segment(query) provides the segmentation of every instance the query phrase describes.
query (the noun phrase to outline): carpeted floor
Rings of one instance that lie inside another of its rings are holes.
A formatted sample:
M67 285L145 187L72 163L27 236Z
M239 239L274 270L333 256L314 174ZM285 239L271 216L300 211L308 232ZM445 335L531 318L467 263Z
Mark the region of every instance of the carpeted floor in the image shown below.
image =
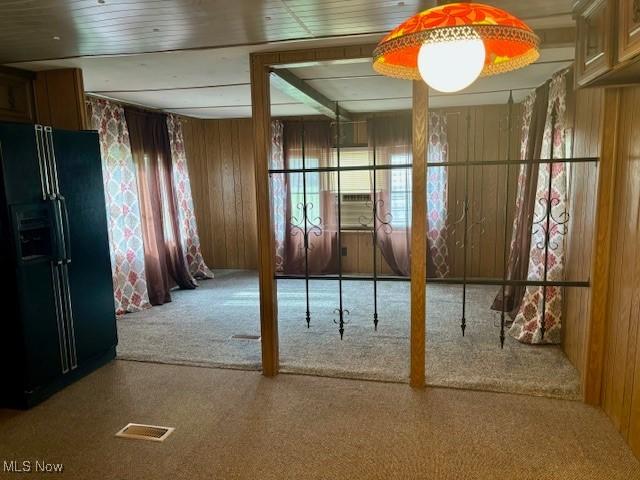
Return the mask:
M0 410L0 460L39 461L64 464L64 474L20 474L0 473L0 478L95 479L105 480L292 479L399 479L462 480L479 479L558 480L640 480L640 464L603 412L578 402L450 389L413 390L406 385L282 375L270 380L254 372L116 361L52 397L46 402L26 412ZM115 438L114 434L130 421L177 428L164 443Z
M372 320L372 285L367 282L344 282L345 307L351 312L344 337L341 342L333 311L337 306L337 281L311 281L312 328L307 329L305 321L304 282L293 280L278 281L279 330L282 371L320 375L405 382L408 375L409 341L409 284L405 282L379 282L379 331L374 331ZM429 385L531 394L571 399L579 398L579 375L558 346L524 346L508 336L504 351L499 348L499 316L488 308L497 287L468 287L466 336L462 338L460 329L461 301L461 286L429 285L427 313L427 376ZM202 282L196 291L175 291L173 303L125 316L118 320L119 339L118 356L123 359L210 366L260 369L260 340L235 339L233 335L259 335L258 287L256 273L247 271L217 271L215 279Z

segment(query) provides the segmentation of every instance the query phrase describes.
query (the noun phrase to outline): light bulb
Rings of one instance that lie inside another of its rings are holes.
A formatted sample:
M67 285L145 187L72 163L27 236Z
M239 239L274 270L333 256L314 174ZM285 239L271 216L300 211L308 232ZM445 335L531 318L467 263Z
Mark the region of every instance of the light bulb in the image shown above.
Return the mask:
M423 44L420 48L418 56L418 68L421 76L426 83L434 89L443 92L455 92L466 88L476 80L484 68L486 53L483 41L479 38L473 38Z

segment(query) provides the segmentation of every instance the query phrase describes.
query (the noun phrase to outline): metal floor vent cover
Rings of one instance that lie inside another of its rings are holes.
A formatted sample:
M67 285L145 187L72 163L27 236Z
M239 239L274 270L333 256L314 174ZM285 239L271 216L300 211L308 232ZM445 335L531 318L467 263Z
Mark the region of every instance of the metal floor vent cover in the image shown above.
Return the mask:
M235 339L254 340L258 340L260 339L260 335L242 334L235 334L237 335L232 335L231 339Z
M116 432L116 437L136 439L162 442L176 429L172 427L167 427L130 423L117 433Z

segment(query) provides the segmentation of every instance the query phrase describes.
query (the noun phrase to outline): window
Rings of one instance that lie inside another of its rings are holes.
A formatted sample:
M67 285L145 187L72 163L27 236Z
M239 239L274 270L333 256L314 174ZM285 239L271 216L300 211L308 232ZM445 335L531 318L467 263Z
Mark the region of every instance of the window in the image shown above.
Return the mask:
M392 227L403 228L408 228L411 224L411 201L412 179L412 172L411 168L404 168L400 169L395 169L391 170L390 212L392 217L391 222ZM410 164L411 160L407 155L401 154L395 154L391 156L391 163L395 165Z
M307 203L307 216L314 224L316 219L321 217L320 184L320 173L316 172L308 172L306 175L306 203L304 195L303 173L293 173L289 175L290 186L292 223L304 229L304 217L303 206ZM306 168L318 168L318 158L305 158L305 162ZM302 159L292 159L292 164L297 166L293 168L302 168Z
M360 194L364 193L369 194L372 187L371 172L367 170L358 170L356 171L348 171L342 172L340 179L341 183L341 192L344 194ZM366 167L370 165L368 148L357 147L355 148L348 147L340 149L340 163L341 167ZM335 148L333 152L334 158L334 164L337 164L337 151Z
M343 230L366 230L373 228L372 205L373 177L371 170L354 170L340 172L341 194L341 226ZM389 211L392 217L391 224L394 228L407 228L411 223L411 197L412 179L411 168L377 171L377 192L389 189ZM332 191L337 200L337 173L325 173L311 172L306 174L306 198L309 219L315 223L315 219L322 218L321 191ZM303 215L302 206L305 202L303 191L303 173L292 173L289 177L293 224L303 228ZM371 164L368 147L347 147L340 149L340 167L365 167ZM411 164L408 154L391 154L391 163L398 165ZM306 168L315 168L319 166L317 158L305 158ZM294 168L302 168L302 158L293 160ZM337 150L334 148L332 164L337 165Z

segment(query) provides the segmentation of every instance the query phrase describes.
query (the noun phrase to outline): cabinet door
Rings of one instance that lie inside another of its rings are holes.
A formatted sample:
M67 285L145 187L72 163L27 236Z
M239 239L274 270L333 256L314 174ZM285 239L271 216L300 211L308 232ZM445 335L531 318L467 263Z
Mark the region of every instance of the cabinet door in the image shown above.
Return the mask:
M640 0L618 0L618 61L622 62L631 58L640 53Z
M16 122L25 122L30 123L34 121L33 90L33 85L32 80L28 74L24 76L20 73L6 72L0 71L0 120Z
M583 10L579 14L577 20L578 31L577 36L576 64L577 82L581 86L586 84L610 70L612 66L611 30L610 30L612 9L610 0L594 0Z
M117 344L113 290L107 228L106 204L104 194L100 152L97 133L54 130L53 134L60 190L65 199L68 216L68 238L70 242L68 271L75 340L78 364L81 368L83 362L103 353Z

